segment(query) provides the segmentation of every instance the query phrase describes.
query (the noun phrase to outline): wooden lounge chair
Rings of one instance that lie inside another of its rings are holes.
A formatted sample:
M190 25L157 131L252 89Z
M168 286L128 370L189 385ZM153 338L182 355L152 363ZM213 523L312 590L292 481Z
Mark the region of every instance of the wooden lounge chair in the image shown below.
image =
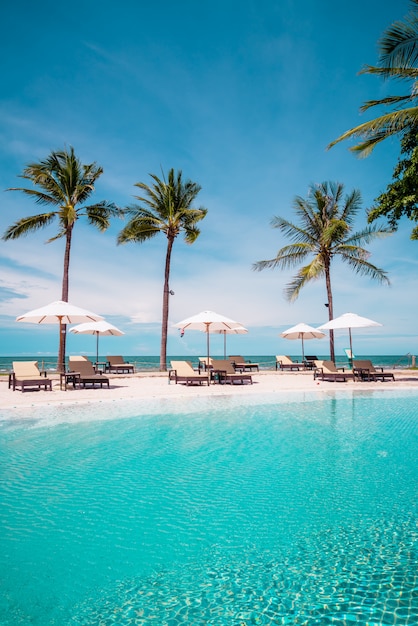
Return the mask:
M198 363L199 372L203 371L207 371L209 365L209 367L211 367L210 364L208 357L199 357L199 365Z
M107 362L106 367L106 371L110 373L134 373L135 369L133 364L125 362L123 356L118 355L118 356L106 356Z
M109 378L101 374L97 374L94 368L93 363L83 356L75 356L69 358L69 371L79 373L80 375L80 385L85 388L88 383L94 386L99 383L101 388L106 384L109 389Z
M259 371L259 363L255 363L250 361L246 361L241 355L231 355L228 357L235 369L241 372L246 371L250 371L254 370Z
M231 383L240 382L242 385L245 382L253 383L251 374L243 372L237 372L234 367L230 360L223 360L211 359L212 370L211 374L213 379L221 383Z
M383 367L375 368L375 367L370 360L361 360L353 359L353 372L356 377L360 380L364 380L373 381L380 380L383 382L386 380L395 380L393 372L384 372Z
M311 370L315 368L315 361L319 360L317 359L319 358L315 355L305 355L304 360L304 365L305 369L307 369Z
M27 388L48 390L52 391L52 383L51 379L44 377L40 372L37 361L17 361L12 363L13 371L9 376L9 389L11 386L14 392L18 387L23 393Z
M299 371L299 370L304 368L303 363L295 362L292 361L289 356L284 355L276 356L276 370L280 369L284 370L286 369L291 370L295 370Z
M169 371L169 381L174 380L176 384L183 381L187 385L200 384L204 383L208 384L209 379L207 373L196 372L193 368L191 361L179 361L175 360L170 362L171 364L171 368Z
M314 380L318 378L324 381L330 381L334 382L339 381L345 382L348 380L353 379L353 373L350 371L345 371L345 368L336 368L335 364L331 361L327 360L323 361L317 360L319 361L315 361Z

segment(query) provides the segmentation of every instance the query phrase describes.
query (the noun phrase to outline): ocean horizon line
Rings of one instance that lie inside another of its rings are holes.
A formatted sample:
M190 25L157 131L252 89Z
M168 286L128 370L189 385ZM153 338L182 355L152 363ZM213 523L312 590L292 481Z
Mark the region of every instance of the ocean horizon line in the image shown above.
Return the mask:
M44 370L57 370L57 355L50 355L44 353L34 354L25 354L0 356L0 371L4 372L12 369L12 361L36 360ZM375 366L390 368L407 368L415 365L415 355L409 354L362 355L358 354L354 358L371 360ZM129 363L133 363L138 371L154 371L159 369L160 359L159 355L123 355L124 360ZM261 370L275 369L276 361L276 355L248 355L242 354L243 359L250 362L258 363ZM167 366L169 367L171 360L186 360L191 361L194 367L198 366L200 357L206 356L204 354L192 355L183 355L167 355ZM343 355L336 355L336 363L341 366L349 366L348 356ZM286 353L294 362L303 361L300 353ZM96 355L90 351L81 353L93 362L96 362ZM104 364L107 360L107 355L98 355L98 364ZM318 360L329 360L329 354L316 354ZM213 358L223 359L225 355L212 354ZM72 356L72 353L65 358Z

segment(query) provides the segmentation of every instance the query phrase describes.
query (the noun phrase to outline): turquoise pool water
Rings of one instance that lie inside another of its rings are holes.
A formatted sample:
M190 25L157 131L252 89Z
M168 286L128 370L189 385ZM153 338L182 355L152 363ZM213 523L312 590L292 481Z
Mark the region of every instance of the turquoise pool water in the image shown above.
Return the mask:
M40 416L38 408L18 409L0 414L0 580L0 626L31 625L35 626L198 625L304 624L309 625L414 625L418 624L416 491L417 485L417 393L378 392L372 394L335 392L324 395L290 395L280 402L275 398L215 398L189 401L155 401L146 405L111 403L46 407Z

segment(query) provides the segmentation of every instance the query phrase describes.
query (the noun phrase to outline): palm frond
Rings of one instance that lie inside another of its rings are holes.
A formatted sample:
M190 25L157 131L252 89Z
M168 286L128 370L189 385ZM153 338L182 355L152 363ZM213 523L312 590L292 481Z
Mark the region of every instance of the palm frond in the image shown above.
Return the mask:
M393 229L389 227L386 227L378 225L373 225L366 227L360 231L354 233L345 239L344 244L352 246L362 246L371 242L376 239L383 238L393 234Z
M137 222L135 220L131 220L119 234L117 239L117 243L120 244L131 242L142 243L154 237L163 230L153 222L147 222L144 220Z
M38 230L50 224L56 216L55 212L22 218L7 229L2 237L4 241L16 239L22 236L25 236L30 233Z
M360 74L367 74L379 76L385 79L392 78L400 80L415 80L418 76L418 69L414 67L392 67L365 65L359 73ZM401 98L407 98L410 96L403 96ZM383 98L382 101L377 102L385 103ZM397 97L392 97L396 100Z
M350 229L349 224L345 221L341 219L331 219L325 226L323 230L320 242L320 246L328 250L332 250L335 245L336 245L346 237Z
M293 267L306 258L308 254L312 253L312 247L308 244L299 243L283 247L278 252L274 259L260 261L253 264L253 270L260 271L267 268L272 269L278 268L285 269Z
M46 241L46 243L50 243L57 240L67 236L68 232L66 228L63 228L54 236L50 238Z
M279 216L274 216L271 221L272 228L277 228L287 237L296 243L298 242L303 243L309 243L313 244L316 240L316 232L311 232L303 228L298 226Z
M402 135L418 123L418 113L415 105L418 92L417 82L418 76L418 4L416 0L412 0L413 8L402 20L398 20L388 27L378 42L379 50L379 59L378 66L366 65L360 73L374 74L385 79L394 79L412 82L411 92L407 95L391 96L376 100L369 100L361 107L361 111L366 111L377 106L391 107L396 109L375 119L350 129L328 145L328 149L345 139L358 138L362 141L349 149L360 157L367 157L382 140L394 135Z
M186 222L191 221L200 221L205 218L208 213L208 209L204 207L200 207L198 208L186 208L183 214L183 216Z
M341 211L340 219L344 221L351 227L352 227L359 212L361 208L362 202L362 198L360 190L354 188L351 193L347 194L345 198L344 204Z
M17 187L15 188L9 188L5 191L20 191L29 196L34 197L36 203L39 204L52 205L57 206L56 198L52 196L38 190Z
M320 259L317 256L311 263L301 268L294 278L288 284L285 290L286 299L292 302L296 300L304 286L311 281L321 278L324 274L325 269Z
M386 114L375 119L364 123L344 133L338 138L329 144L327 147L329 149L338 143L346 139L355 137L364 138L366 139L356 146L349 149L361 156L368 156L376 145L388 137L406 130L410 127L418 124L418 107L413 107Z
M42 194L50 198L50 202L58 206L66 203L67 199L59 183L49 170L45 167L44 162L30 164L26 167L21 177L22 178L31 181L32 184L44 191L40 192L35 189L35 194L33 189L19 189L28 195L38 195L39 199L38 202L41 202Z
M404 18L404 21L397 20L388 28L378 42L379 50L379 58L382 65L389 67L408 67L416 65L418 60L418 50L417 46L418 40L418 25L416 13L411 13Z
M98 205L108 212L109 217L115 217L121 219L123 219L125 215L125 211L123 207L120 207L113 202L103 201L101 201Z
M301 223L301 227L296 227L311 235L314 238L316 238L320 228L318 217L318 214L315 195L313 187L311 186L308 193L308 198L306 199L299 196L296 196L293 202L293 208Z
M365 102L360 108L360 112L363 113L372 108L378 106L393 106L398 105L405 102L410 102L412 105L416 100L416 95L413 90L412 94L399 96L390 96L377 100L370 100Z
M100 232L104 232L110 225L110 218L115 216L122 217L120 209L115 204L104 201L99 202L99 203L85 207L79 211L79 215L84 214L87 216L89 223L97 228Z
M348 263L349 265L354 271L357 274L369 277L383 284L390 285L390 281L386 272L372 264L366 260L362 258L358 258L357 256L352 256L345 254L341 256L342 260Z
M200 229L195 226L192 225L184 229L184 240L187 244L191 244L194 243L200 234Z
M197 209L187 209L178 213L177 218L182 224L182 227L186 230L190 228L194 228L196 224L206 217L207 213L207 209L203 208Z
M136 218L137 220L142 219L148 220L154 219L160 223L165 223L165 220L161 219L161 217L154 212L147 208L140 205L135 204L129 206L124 209L126 215L131 217L129 219Z
M143 204L142 209L146 209L160 215L161 219L165 219L169 213L169 208L167 204L167 195L165 192L164 188L160 188L154 189L143 183L136 183L136 186L141 188L146 192L147 196L134 196L136 200L137 200Z
M86 212L88 223L96 228L101 232L105 232L110 226L110 221L108 216L101 211L97 209L96 211L94 207L90 207Z
M355 258L361 260L366 260L370 258L370 252L364 248L356 245L350 245L345 243L340 245L336 251L342 258L347 258L353 259Z

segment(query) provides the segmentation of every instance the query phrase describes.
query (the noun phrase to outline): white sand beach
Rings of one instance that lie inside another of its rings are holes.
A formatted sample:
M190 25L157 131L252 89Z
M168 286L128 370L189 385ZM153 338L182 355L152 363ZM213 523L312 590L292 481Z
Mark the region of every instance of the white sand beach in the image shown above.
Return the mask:
M418 370L392 369L396 381L356 382L352 381L342 382L328 382L314 379L312 372L282 372L265 371L253 373L253 384L227 384L195 385L175 384L172 380L169 384L168 373L138 373L129 375L119 374L109 375L111 387L97 387L75 388L69 386L67 390L60 389L59 375L50 376L53 380L52 391L36 390L22 391L9 389L7 375L0 378L0 406L4 409L18 407L57 404L112 401L122 400L182 397L196 397L227 396L233 394L269 395L291 392L328 392L332 390L342 391L413 388L418 389Z

